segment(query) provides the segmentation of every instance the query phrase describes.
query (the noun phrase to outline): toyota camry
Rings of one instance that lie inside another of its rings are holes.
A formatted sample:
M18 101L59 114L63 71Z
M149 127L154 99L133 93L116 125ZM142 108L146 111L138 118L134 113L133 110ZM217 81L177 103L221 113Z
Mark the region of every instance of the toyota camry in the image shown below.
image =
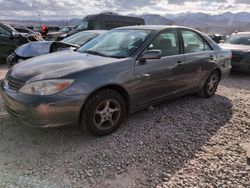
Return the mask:
M1 85L1 93L8 112L25 124L40 127L51 127L72 124L77 124L81 127L85 127L91 133L95 135L103 135L111 133L119 126L127 114L144 108L150 105L159 103L165 100L196 93L203 97L208 98L214 95L221 79L228 74L231 68L231 51L222 49L206 35L190 28L174 26L131 26L112 30L96 38L82 47L77 51L58 52L33 58L26 60L10 69Z

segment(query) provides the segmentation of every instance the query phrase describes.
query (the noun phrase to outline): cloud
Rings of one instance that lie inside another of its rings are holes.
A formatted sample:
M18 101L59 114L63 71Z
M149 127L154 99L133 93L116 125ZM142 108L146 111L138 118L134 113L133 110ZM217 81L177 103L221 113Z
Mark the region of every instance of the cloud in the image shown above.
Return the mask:
M214 14L229 11L235 12L236 11L240 12L241 11L248 10L250 7L250 0L0 0L0 19L9 19L16 18L23 19L38 18L39 13L42 18L59 18L82 17L88 14L93 14L102 12L107 11L116 12L122 14L143 14L148 13L164 15L169 14L174 14L188 12L202 12Z
M225 3L229 1L225 0L209 0L211 1L207 0L168 0L168 3L171 4L182 4L190 2L197 2L195 3L200 2L207 2L211 3L215 2L220 3Z
M250 4L250 1L248 0L235 0L235 3L240 4Z

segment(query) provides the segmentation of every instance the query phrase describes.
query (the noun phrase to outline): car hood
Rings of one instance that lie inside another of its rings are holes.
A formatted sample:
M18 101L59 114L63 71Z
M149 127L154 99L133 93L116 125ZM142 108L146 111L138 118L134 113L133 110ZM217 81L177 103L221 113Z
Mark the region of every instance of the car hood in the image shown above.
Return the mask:
M107 64L113 63L118 61L122 61L121 59L111 58L88 54L70 51L63 51L37 57L26 60L16 65L9 71L8 75L16 79L27 83L40 80L49 79L54 79L64 77L73 73L100 66Z
M40 42L31 42L23 45L19 47L15 50L15 53L19 56L24 58L28 58L37 56L49 53L50 49L51 44L52 46L53 41L42 41Z
M15 50L16 55L17 55L22 58L24 58L24 59L38 56L50 53L51 46L54 45L62 48L65 47L70 47L79 48L79 46L75 44L63 43L65 42L57 41L41 41L39 42L31 42L23 45L19 47Z
M233 51L234 52L246 52L250 51L250 46L246 45L239 45L229 44L223 43L225 44L220 44L221 47L225 49L229 49Z

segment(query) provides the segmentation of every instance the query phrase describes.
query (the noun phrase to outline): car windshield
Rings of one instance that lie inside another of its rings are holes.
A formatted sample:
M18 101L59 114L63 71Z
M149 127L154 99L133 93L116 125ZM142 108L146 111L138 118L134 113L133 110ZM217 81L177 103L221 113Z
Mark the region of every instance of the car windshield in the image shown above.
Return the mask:
M63 27L58 31L63 32L69 32L70 28L66 27Z
M136 50L137 50L149 35L152 31L144 30L136 30L124 29L122 30L113 30L105 34L98 37L85 45L78 50L81 52L90 53L92 54L110 57L120 58L124 58L129 56Z
M75 34L62 40L61 42L73 44L75 44L79 46L81 46L85 44L99 35L98 33L90 32L82 32Z
M250 35L240 34L236 34L234 35L233 35L226 40L225 43L233 44L244 45L250 45Z
M87 21L83 19L84 20L81 20L79 24L76 28L78 30L83 30L88 28L88 21Z

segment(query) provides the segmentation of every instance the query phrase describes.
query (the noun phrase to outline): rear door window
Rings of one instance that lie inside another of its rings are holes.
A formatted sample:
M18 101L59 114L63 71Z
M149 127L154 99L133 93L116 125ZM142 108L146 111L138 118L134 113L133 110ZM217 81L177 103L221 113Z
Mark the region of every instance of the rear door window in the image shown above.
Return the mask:
M184 44L184 52L187 53L193 53L206 51L210 51L211 49L210 47L204 39L196 33L192 31L186 30L182 30L181 32Z

